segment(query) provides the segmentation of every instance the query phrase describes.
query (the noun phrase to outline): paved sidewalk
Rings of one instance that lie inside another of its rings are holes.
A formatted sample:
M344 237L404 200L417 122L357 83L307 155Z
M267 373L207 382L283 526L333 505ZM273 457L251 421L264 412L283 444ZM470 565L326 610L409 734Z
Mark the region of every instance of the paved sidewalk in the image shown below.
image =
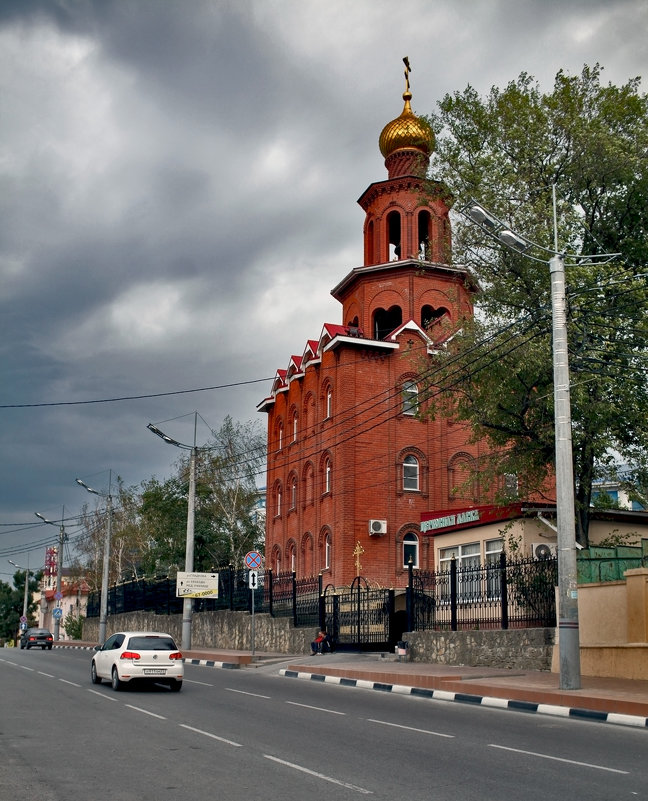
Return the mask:
M400 661L393 654L337 653L318 656L294 655L258 652L252 657L251 651L197 648L184 652L185 663L225 669L262 669L275 671L288 678L298 678L443 700L522 710L544 714L603 721L648 729L648 680L635 680L582 676L580 690L560 690L558 674L541 671L519 671L493 668L456 666ZM54 647L81 648L92 649L92 643L74 641L54 643Z
M582 676L580 690L561 690L559 675L542 671L519 671L480 667L470 667L394 661L392 655L382 658L375 654L334 654L296 659L281 672L284 676L345 684L355 680L356 685L386 691L404 692L413 695L550 714L606 721L648 728L648 680L631 680Z

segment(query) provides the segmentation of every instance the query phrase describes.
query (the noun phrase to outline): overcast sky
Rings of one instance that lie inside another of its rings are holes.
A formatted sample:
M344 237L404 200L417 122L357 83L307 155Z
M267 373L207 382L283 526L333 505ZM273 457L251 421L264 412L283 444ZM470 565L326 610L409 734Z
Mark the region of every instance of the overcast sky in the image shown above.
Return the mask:
M307 338L318 338L323 322L341 322L341 309L329 292L362 258L363 213L355 201L370 183L387 177L377 143L383 126L402 112L403 56L410 56L414 112L430 113L444 94L473 85L481 94L528 71L548 90L559 68L578 74L584 63L604 65L603 80L619 83L648 72L648 2L637 0L175 0L0 0L0 580L10 581L14 571L7 559L38 568L43 565L45 541L56 539L57 529L37 522L36 510L54 521L77 515L90 496L73 482L77 476L104 492L111 472L130 484L171 475L178 453L145 429L152 421L179 441L192 442L194 410L215 430L228 414L241 421L266 418L254 408L268 393L276 368L286 368L291 353L301 355ZM197 442L209 438L209 428L200 422ZM93 401L146 395L154 397L97 403Z

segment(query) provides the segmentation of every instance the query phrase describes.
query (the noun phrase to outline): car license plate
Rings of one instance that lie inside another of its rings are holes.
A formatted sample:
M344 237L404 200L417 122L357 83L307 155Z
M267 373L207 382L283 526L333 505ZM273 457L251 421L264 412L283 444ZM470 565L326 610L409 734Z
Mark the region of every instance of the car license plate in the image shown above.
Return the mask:
M166 669L144 669L144 671L143 671L145 675L165 675L166 673Z

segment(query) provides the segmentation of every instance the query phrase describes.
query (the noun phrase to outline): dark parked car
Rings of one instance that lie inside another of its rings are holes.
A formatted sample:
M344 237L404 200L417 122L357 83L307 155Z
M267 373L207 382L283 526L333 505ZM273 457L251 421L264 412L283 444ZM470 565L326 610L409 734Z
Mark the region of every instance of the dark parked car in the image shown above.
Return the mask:
M32 647L40 647L43 649L52 649L53 641L53 637L49 630L40 628L30 628L21 633L20 644L20 648L30 649Z

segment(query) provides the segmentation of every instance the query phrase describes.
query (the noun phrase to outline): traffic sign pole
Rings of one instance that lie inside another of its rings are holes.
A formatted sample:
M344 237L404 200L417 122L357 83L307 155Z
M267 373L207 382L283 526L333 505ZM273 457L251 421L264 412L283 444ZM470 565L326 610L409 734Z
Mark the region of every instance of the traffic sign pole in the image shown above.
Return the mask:
M251 590L251 601L252 605L251 616L251 651L253 658L255 654L255 591L258 585L258 572L255 570L250 570L248 577L249 587Z
M262 555L257 551L249 551L244 558L244 565L250 571L248 575L249 585L251 592L251 602L252 606L251 615L251 653L253 658L255 654L255 591L258 584L258 571L262 566Z

